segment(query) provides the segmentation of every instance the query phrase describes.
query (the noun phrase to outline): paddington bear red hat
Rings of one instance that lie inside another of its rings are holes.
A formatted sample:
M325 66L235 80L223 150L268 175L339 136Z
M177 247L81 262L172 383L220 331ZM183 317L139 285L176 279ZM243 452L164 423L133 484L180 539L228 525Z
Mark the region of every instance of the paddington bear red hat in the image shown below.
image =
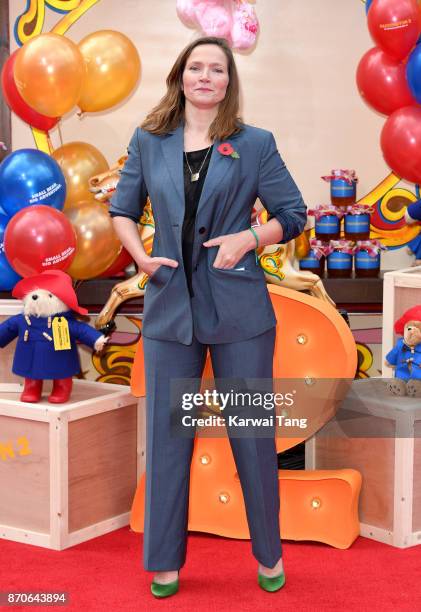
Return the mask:
M404 331L405 324L410 321L421 321L421 304L411 308L406 311L395 323L394 329L396 334L403 335Z
M37 289L43 289L50 292L60 299L70 309L82 315L88 314L88 310L78 305L77 297L72 285L72 279L68 274L60 270L50 270L30 277L24 278L16 284L12 292L13 297L20 299L29 293Z

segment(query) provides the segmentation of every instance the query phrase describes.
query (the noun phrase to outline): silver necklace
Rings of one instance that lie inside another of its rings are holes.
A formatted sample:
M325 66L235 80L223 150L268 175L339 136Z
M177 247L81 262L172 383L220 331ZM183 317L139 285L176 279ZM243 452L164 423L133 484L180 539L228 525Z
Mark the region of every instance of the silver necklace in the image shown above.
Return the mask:
M184 152L186 161L191 177L191 182L195 182L199 180L200 176L200 173L210 151L212 147L212 145L210 145L202 162L198 171L195 173L192 172L190 165L188 161L187 154L188 153Z

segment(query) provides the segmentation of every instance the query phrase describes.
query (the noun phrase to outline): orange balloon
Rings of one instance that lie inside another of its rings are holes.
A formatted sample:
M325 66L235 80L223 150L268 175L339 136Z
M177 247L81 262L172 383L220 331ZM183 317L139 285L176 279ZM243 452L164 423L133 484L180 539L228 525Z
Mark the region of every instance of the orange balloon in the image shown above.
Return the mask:
M82 88L82 84L86 76L86 67L83 57L76 44L66 37L52 33L45 33L31 39L18 51L14 66L14 79L19 92L26 103L39 113L49 117L61 117L73 108L79 99Z
M52 157L58 162L65 177L67 190L64 208L83 200L94 200L93 194L89 190L89 179L96 175L107 171L109 166L105 158L97 148L90 144L82 142L70 142L57 149L52 153Z
M141 65L138 51L129 38L122 33L110 30L101 30L93 33L85 37L78 45L87 67L87 77L84 81L78 105L83 112L92 112L101 111L114 106L130 95L139 78Z
M69 206L63 212L70 221L75 231L77 240L75 257L66 272L74 279L79 280L91 279L99 276L108 269L118 256L123 246L113 228L107 204L95 201L83 201Z

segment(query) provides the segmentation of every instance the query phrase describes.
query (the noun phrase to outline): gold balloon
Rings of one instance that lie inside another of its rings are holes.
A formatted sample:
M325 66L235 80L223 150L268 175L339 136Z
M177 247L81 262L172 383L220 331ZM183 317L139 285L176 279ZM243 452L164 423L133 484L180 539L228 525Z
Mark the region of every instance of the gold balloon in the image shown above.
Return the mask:
M85 200L93 200L93 195L89 190L89 179L96 175L107 171L109 166L105 158L100 151L90 144L82 142L70 142L57 149L52 153L52 157L58 162L65 177L66 183L66 197L64 209L73 204Z
M76 44L66 37L52 33L46 33L37 36L29 40L17 53L14 69L14 78L19 92L26 103L41 114L51 117L61 117L75 106L80 96L82 84L86 77L86 66L82 55Z
M77 238L76 255L66 272L75 280L85 280L97 277L107 270L119 255L122 245L113 228L112 221L108 211L108 206L104 203L93 201L83 201L72 205L63 211L72 224Z
M110 30L101 30L86 36L78 45L87 66L87 76L84 81L78 105L83 112L93 112L105 110L119 103L131 93L140 75L140 58L136 48L128 37L118 32Z

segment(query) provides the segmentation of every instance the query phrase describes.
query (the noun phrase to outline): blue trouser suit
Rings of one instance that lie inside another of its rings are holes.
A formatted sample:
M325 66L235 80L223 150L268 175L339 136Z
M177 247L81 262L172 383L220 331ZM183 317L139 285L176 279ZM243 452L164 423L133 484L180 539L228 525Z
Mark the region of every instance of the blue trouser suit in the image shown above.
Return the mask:
M191 345L143 337L144 348L147 398L146 485L144 540L144 566L146 570L155 571L177 570L183 566L186 556L190 465L193 451L194 439L171 436L169 416L170 396L170 378L201 378L206 356L207 345L200 343L194 336ZM279 525L279 494L277 456L274 438L229 438L243 492L254 557L266 567L273 567L282 555ZM213 371L216 378L240 377L261 378L271 378L276 327L273 327L259 336L242 341L209 345Z
M299 191L278 151L273 133L245 124L222 141L216 137L197 208L191 257L192 280L194 297L190 300L183 263L182 232L185 213L184 162L184 121L166 134L154 134L143 128L136 128L128 148L128 156L110 206L110 214L128 216L137 222L149 197L152 205L155 228L152 255L168 257L180 262L177 268L161 265L149 279L144 298L143 324L147 401L147 459L144 558L145 568L152 571L177 570L185 561L188 512L189 473L193 447L193 439L172 436L169 425L170 378L201 378L207 346L210 350L215 378L242 377L271 379L276 320L262 268L256 264L254 251L250 250L237 262L234 269L220 269L214 265L219 246L204 247L209 239L249 229L252 211L257 198L283 228L282 242L287 242L303 232L306 221L306 207ZM244 497L254 556L265 566L274 567L281 555L277 458L274 438L230 438ZM230 144L237 155L225 154L221 146Z

